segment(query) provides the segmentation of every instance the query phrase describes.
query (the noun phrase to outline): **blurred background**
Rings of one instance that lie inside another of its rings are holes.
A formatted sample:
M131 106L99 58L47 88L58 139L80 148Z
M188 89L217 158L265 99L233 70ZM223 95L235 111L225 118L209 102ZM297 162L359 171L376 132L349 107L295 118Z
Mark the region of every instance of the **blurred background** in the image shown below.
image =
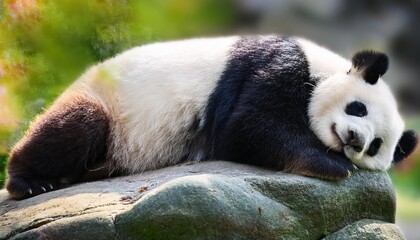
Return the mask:
M400 108L407 120L407 126L420 132L420 39L420 0L314 0L310 1L298 0L117 0L1 0L0 5L0 187L4 186L5 170L9 149L22 135L33 117L45 108L73 81L88 67L117 53L134 46L151 42L195 37L240 34L274 33L303 36L329 48L349 59L356 50L371 48L386 52L390 57L390 69L384 78L392 87L400 103ZM420 153L418 149L409 159L389 172L396 187L398 200L397 207L398 222L409 240L420 236Z

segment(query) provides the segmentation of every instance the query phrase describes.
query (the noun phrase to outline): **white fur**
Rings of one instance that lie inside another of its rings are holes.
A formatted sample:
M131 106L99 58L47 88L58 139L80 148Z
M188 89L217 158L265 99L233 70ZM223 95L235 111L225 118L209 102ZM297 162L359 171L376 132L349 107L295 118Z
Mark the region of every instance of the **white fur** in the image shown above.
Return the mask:
M229 37L227 38L197 39L151 44L131 49L105 62L94 67L81 78L82 85L88 84L90 91L97 92L98 99L106 109L111 118L110 146L108 148L109 158L114 162L114 166L127 173L133 173L161 167L173 164L184 156L187 150L186 140L193 137L189 131L197 117L203 118L204 109L207 101L225 67L230 49L239 37Z
M309 63L310 73L313 76L320 79L324 79L329 77L338 72L347 72L351 67L351 63L343 58L337 54L327 49L307 40L302 38L298 38L297 40L305 54Z
M385 170L389 168L392 162L396 145L403 132L404 124L398 111L396 102L389 88L383 80L379 79L378 83L372 85L365 82L357 72L347 73L351 68L351 63L335 54L304 39L300 39L299 41L303 48L310 64L310 68L311 74L321 79L312 94L309 106L310 127L325 145L336 151L344 150L347 157L357 166L361 168L376 170ZM350 146L342 146L334 136L331 127L335 122L336 130L341 140L345 140L349 130L353 130L362 135L365 140L365 145L360 153L356 152ZM368 111L368 115L364 117L360 117L350 116L345 113L345 108L347 104L356 100L363 102L366 106ZM382 138L383 143L378 153L373 157L368 156L366 153L371 142L376 137Z

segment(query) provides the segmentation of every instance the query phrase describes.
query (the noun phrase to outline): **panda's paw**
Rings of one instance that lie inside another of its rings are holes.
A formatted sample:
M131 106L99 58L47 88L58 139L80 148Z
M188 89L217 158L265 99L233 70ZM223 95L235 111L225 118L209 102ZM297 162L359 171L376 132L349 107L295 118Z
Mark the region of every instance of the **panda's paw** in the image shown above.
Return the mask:
M324 175L319 178L335 181L350 177L356 169L355 165L348 159L343 155L339 153L334 152L330 152L326 155L322 156L318 163L318 170Z
M350 177L355 169L353 164L349 162L344 162L334 161L332 160L331 162L327 162L322 165L323 169L319 169L319 174L320 172L319 178L332 181L337 181L346 178Z
M285 167L285 171L301 175L327 180L333 181L337 181L351 176L352 173L355 169L354 165L348 160L344 158L338 157L331 155L314 155L314 156L303 158L302 157L296 160L289 164Z
M342 179L347 178L351 176L353 171L348 169L337 167L332 168L334 169L327 169L316 171L309 171L302 174L311 177L313 177L325 180L333 181L337 181Z
M18 200L29 198L40 194L58 189L59 185L58 181L49 180L29 179L14 177L9 178L6 184L6 188L10 194L11 198Z
M319 178L332 181L337 181L342 179L347 178L351 176L353 171L344 169L340 169L340 170L335 169L335 171L330 173L329 173L319 176Z

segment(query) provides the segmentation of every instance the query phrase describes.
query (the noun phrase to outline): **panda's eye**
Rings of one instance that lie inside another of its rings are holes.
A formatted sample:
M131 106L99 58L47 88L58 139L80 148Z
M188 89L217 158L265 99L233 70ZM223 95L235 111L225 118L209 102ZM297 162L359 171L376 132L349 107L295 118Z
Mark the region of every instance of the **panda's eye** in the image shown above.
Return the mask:
M362 102L358 101L353 101L347 105L345 110L346 114L353 116L359 117L363 117L367 115L368 113L366 106Z
M366 153L368 153L366 154L372 157L375 156L378 152L381 146L383 141L379 138L375 138L370 145L369 148Z

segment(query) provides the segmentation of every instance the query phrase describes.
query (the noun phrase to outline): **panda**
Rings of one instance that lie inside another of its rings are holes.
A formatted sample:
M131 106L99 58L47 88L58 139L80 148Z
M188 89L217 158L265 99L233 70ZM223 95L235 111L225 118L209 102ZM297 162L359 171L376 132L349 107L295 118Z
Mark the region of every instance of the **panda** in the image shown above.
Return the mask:
M410 154L417 145L417 134L411 130L404 131L404 123L398 111L396 102L389 88L381 77L388 69L388 56L376 51L359 51L349 61L326 49L302 38L276 35L261 36L240 36L194 39L150 44L134 48L90 68L76 81L43 113L35 119L24 136L11 150L7 171L8 175L6 187L12 199L23 199L60 188L64 185L109 177L139 173L188 161L223 160L249 164L326 180L337 180L348 177L356 168L384 171Z

